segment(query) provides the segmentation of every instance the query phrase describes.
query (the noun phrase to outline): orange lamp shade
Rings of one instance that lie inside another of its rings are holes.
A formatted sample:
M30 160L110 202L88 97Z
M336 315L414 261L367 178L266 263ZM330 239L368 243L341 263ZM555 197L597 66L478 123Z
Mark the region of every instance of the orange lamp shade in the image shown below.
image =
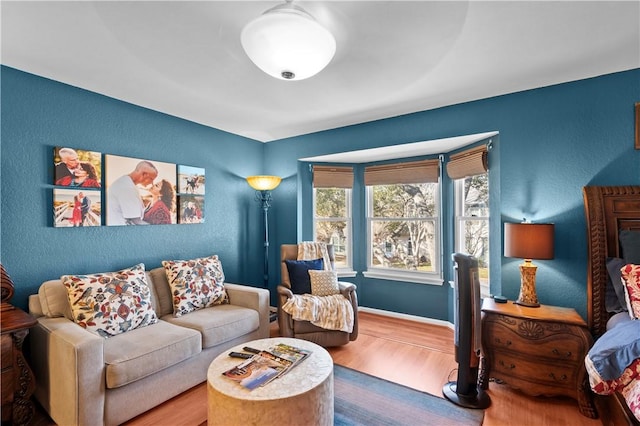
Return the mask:
M526 223L504 223L504 256L509 257L527 259L554 259L554 224Z
M270 191L276 188L281 182L281 178L277 176L257 175L255 176L250 176L246 178L249 185L256 190L261 191Z

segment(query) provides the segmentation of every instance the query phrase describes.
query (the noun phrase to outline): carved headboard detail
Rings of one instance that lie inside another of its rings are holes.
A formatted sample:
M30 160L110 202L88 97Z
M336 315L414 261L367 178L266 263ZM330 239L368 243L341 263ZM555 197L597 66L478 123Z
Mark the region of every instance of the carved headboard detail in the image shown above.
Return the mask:
M640 230L640 186L585 186L583 190L584 205L587 225L588 259L587 284L588 324L593 335L597 337L603 334L606 330L606 323L609 317L605 307L605 289L607 281L606 257L621 257L621 251L618 236L620 231L624 229Z

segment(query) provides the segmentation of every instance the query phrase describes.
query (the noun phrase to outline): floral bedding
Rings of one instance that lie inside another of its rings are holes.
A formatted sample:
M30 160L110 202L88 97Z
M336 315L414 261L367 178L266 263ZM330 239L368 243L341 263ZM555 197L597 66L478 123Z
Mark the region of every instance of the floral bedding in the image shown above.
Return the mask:
M633 415L640 421L640 320L631 320L620 323L606 332L603 336L598 339L585 358L585 363L591 387L596 394L607 395L619 392L624 398Z

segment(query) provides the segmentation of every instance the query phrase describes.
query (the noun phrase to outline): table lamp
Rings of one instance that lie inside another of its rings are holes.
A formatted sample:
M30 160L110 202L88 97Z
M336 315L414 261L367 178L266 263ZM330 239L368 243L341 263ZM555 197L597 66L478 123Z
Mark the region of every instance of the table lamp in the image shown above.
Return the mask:
M554 225L550 224L532 223L524 222L522 223L505 223L504 232L504 257L524 258L524 263L519 265L521 276L521 284L519 296L515 303L525 306L532 307L539 307L540 305L537 298L535 285L535 281L537 266L532 263L532 259L537 259L542 260L554 258Z

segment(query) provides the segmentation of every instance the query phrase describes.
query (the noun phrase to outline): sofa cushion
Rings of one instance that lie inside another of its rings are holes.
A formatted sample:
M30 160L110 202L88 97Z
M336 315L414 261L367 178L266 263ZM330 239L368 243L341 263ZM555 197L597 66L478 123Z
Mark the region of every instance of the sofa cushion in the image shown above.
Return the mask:
M171 315L166 315L161 319L176 325L196 330L202 335L202 346L206 349L234 339L257 330L260 326L259 315L257 311L248 308L226 304L200 310L180 317L174 317Z
M38 296L43 315L50 318L57 317L64 317L70 320L73 320L73 316L71 310L66 288L60 279L45 281L40 287L38 292Z
M154 288L158 300L158 304L156 307L156 313L159 317L163 317L164 315L173 313L173 304L170 285L169 284L164 267L158 267L149 271L149 275L151 279L150 286Z
M160 317L159 313L158 315L159 301L158 296L150 274L150 271L147 271L146 274L147 285L150 291L150 295L151 305L157 317Z
M66 289L74 321L87 330L106 338L141 327L156 323L158 319L151 305L151 294L147 282L147 278L143 263L115 272L100 273L85 275L67 275L60 277Z
M200 333L194 330L177 326L161 320L155 324L106 339L104 345L104 356L106 367L106 388L117 388L136 381L179 363L201 352L202 348Z
M173 317L179 317L194 311L219 304L228 303L228 298L224 286L224 274L217 254L209 257L186 260L163 261L162 264L165 269L173 297Z

